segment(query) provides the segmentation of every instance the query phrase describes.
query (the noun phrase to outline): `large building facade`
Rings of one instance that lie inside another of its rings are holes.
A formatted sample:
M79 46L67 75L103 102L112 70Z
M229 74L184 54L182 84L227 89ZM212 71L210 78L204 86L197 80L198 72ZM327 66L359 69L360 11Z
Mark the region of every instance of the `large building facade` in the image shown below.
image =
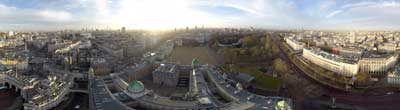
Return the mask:
M301 42L294 40L294 38L290 37L286 37L284 39L285 41L293 50L297 51L301 51L304 47L305 44Z
M400 73L396 72L390 72L387 76L387 83L393 85L400 85Z
M395 69L391 70L393 71L388 72L386 79L387 83L394 86L400 86L400 66L398 65L396 65Z
M109 75L111 73L112 69L110 66L111 66L110 63L108 63L105 59L101 58L96 58L92 59L91 63L91 67L90 67L92 71L93 71L96 76L102 76Z
M309 49L303 48L303 57L311 62L331 71L338 73L345 76L353 76L357 74L358 72L358 64L356 63L344 62L336 60L332 58L328 58L327 56L331 55L325 52L313 49Z
M342 56L362 56L363 52L363 50L359 48L346 48L340 47L338 48L332 48L332 52Z
M331 71L341 74L345 76L353 76L357 74L359 72L367 73L371 75L384 75L391 68L396 64L398 57L398 55L394 55L378 57L365 57L360 59L360 60L353 62L346 61L339 58L336 58L335 55L315 49L312 48L308 49L304 48L303 51L303 57L311 62Z
M371 58L362 58L359 62L360 72L364 72L368 73L372 75L382 75L386 73L388 69L392 68L396 63L398 58L398 55L392 55L387 57Z
M153 79L153 83L169 86L173 87L177 85L179 76L179 72L176 65L170 64L160 64L160 65L156 70L152 72Z

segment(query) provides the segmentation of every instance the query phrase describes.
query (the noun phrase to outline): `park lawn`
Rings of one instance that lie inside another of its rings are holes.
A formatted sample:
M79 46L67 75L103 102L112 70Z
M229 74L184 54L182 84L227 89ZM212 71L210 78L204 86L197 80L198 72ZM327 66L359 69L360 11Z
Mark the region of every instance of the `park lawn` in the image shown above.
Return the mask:
M249 74L255 77L255 83L257 87L265 89L274 90L278 90L281 85L282 82L278 79L270 76L263 75L262 73L259 69L259 67L245 67L231 66L231 69L234 71L238 71L240 72Z
M191 64L193 59L197 59L202 64L209 64L216 65L218 64L216 58L213 57L213 56L206 47L187 47L179 46L174 48L171 54L167 59L168 62L171 62L180 64L189 65Z

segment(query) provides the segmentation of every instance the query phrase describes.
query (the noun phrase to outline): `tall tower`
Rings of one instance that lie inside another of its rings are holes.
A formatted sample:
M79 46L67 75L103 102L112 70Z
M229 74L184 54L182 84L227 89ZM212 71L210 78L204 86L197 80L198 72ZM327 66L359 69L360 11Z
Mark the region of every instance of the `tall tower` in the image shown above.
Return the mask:
M121 32L125 33L126 31L126 27L122 27L121 30Z
M23 39L25 51L29 51L28 48L27 44L27 40L25 38Z
M351 43L355 43L356 41L356 36L355 32L350 32L349 39L350 44Z

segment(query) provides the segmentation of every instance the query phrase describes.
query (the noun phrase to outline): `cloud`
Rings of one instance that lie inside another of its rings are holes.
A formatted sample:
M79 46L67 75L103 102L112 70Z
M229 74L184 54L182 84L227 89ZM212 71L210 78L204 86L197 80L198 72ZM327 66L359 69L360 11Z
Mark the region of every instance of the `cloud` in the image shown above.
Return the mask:
M336 10L332 12L327 15L326 18L330 18L334 16L343 12L342 10Z
M393 28L393 29L400 26L399 18L400 20L400 6L399 1L349 1L341 2L332 0L324 1L318 1L276 0L28 0L4 0L0 2L0 27L31 27L33 26L45 29L59 27L55 29L66 28L74 28L106 26L117 28L124 26L135 28L155 29L166 28L183 27L197 25L202 25L216 27L249 27L274 28L286 29L289 28L326 28L350 26L356 28L374 28L374 26Z
M303 26L306 24L311 24L319 20L316 20L310 16L300 13L294 1L288 0L282 0L278 1L270 0L241 0L223 1L213 0L211 1L207 1L206 3L202 2L202 3L210 6L219 7L229 7L233 9L240 10L241 15L235 15L234 13L235 19L231 20L230 24L236 24L236 26L246 27L250 27L250 26L254 27L269 28L284 28L296 26ZM225 14L223 17L219 16L223 19L226 19Z
M19 0L15 0L7 4L0 2L0 25L4 31L6 28L19 30L30 29L46 30L49 29L64 29L68 28L75 29L79 29L83 27L107 26L110 22L109 20L111 17L108 4L113 3L106 0L61 0L39 0L25 1L22 3L30 4L26 6L21 4Z
M123 26L142 28L164 28L183 27L195 25L201 25L223 27L221 26L234 27L266 27L270 28L279 27L303 26L307 24L311 24L318 20L307 15L301 14L297 11L296 6L293 1L287 0L276 1L270 0L234 0L230 1L220 0L204 0L200 1L194 0L171 0L167 1L151 0L70 0L62 1L50 0L46 2L42 2L39 0L27 1L30 5L39 7L18 7L7 6L8 9L16 10L19 15L9 14L0 17L0 21L3 21L9 24L30 24L34 23L42 25L61 25L68 24L77 27L96 25L108 25L116 27ZM24 18L35 18L36 20L22 19ZM19 18L11 20L9 18ZM27 14L29 13L36 13L34 14Z
M228 4L224 6L229 7L236 9L241 10L247 13L252 14L256 16L264 16L266 15L258 10L254 9L253 9L249 7L244 6L235 4Z
M341 8L351 8L360 7L364 7L372 5L374 5L378 2L368 1L363 1L365 2L351 3L347 4L342 6Z
M0 4L0 21L4 21L1 23L22 23L20 22L29 23L59 23L71 21L72 17L71 13L65 11L45 10L25 9L19 9L15 7L10 7Z
M47 21L62 22L68 21L72 19L71 14L69 12L61 11L43 10L45 11L37 11L36 13L36 10L33 14L37 16L38 18L42 18L46 20Z

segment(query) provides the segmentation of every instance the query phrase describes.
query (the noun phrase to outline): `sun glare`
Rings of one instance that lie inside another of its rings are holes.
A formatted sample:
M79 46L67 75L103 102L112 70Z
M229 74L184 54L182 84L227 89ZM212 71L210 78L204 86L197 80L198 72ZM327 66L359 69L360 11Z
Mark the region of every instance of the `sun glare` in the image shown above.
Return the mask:
M165 0L161 1L149 0L122 0L120 6L121 6L118 10L115 17L115 21L120 25L124 25L132 28L155 29L169 29L177 27L181 27L197 25L203 25L206 23L212 23L211 17L204 13L194 10L190 8L191 3L189 1L177 0Z

